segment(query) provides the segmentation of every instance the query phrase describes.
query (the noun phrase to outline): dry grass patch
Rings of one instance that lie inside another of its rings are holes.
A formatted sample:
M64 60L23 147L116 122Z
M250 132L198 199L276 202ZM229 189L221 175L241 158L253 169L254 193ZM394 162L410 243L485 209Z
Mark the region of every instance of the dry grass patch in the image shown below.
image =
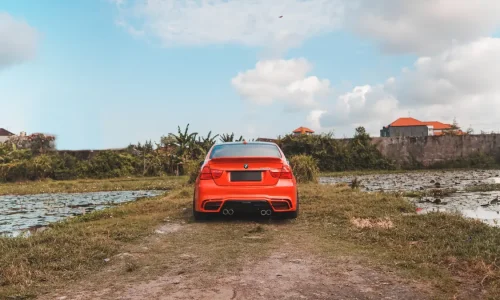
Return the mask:
M374 220L359 218L351 218L351 224L358 228L375 228L390 229L394 227L393 222L389 219L380 219Z
M186 178L181 176L177 177L173 177L135 178L121 178L105 180L89 179L81 180L59 181L48 180L40 181L35 181L12 183L4 183L0 184L0 195L21 195L30 194L53 193L78 193L87 192L110 191L139 190L168 190L178 186L184 182Z

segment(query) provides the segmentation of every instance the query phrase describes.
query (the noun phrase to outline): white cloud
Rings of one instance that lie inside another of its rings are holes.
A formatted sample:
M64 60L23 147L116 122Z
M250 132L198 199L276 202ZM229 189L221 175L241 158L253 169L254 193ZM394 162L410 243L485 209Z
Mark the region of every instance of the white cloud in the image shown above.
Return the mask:
M327 111L325 110L321 110L317 109L319 110L314 110L309 113L307 117L307 120L309 124L309 127L314 130L320 130L321 128L321 121L320 123L321 118Z
M482 38L477 41L448 50L438 55L419 58L416 62L413 69L404 70L398 78L391 78L384 84L377 86L360 86L339 97L325 109L327 113L321 115L320 120L322 127L329 128L337 126L353 128L360 125L366 126L370 132L375 133L384 125L388 124L398 117L406 117L410 111L412 117L424 120L450 122L456 117L459 124L466 128L471 125L477 130L496 131L500 130L500 122L497 118L500 114L500 86L496 82L500 75L500 38Z
M119 23L136 32L145 32L148 36L157 38L166 46L190 45L225 44L230 43L261 47L276 48L281 50L299 45L307 38L336 29L340 25L343 14L343 8L341 0L283 0L279 1L259 0L244 1L236 0L152 0L145 1L131 0L128 4L123 0L112 0L119 3L120 18Z
M32 27L24 21L15 19L10 15L0 11L0 68L24 62L25 61L34 58L36 53L39 36L38 32Z
M313 107L318 104L318 101L329 94L330 90L330 82L327 80L322 80L315 76L306 76L312 70L312 66L306 59L293 59L289 60L273 60L259 61L254 68L245 72L241 72L231 80L233 86L242 97L258 105L268 105L278 102L284 103L286 107L294 109L306 107Z
M434 54L450 47L453 43L462 44L472 41L482 36L489 36L500 26L500 1L496 0L420 0L416 1L388 0L358 0L346 13L347 26L363 36L373 39L386 51L392 53L416 53L422 55Z

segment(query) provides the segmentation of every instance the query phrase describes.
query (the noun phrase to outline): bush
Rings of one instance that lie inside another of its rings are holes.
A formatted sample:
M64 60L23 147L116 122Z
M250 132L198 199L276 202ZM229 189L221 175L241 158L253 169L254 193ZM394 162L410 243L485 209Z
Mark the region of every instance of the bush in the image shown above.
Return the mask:
M319 174L319 170L317 162L312 156L306 155L295 155L290 158L290 163L297 181L301 183L317 182Z
M7 182L23 181L28 179L28 171L29 167L27 162L12 162L14 163L0 164L0 181Z
M132 155L128 153L124 154L111 151L104 151L100 152L90 160L88 168L85 168L88 173L87 176L97 178L109 178L127 176L134 174L135 168L138 159Z
M363 127L356 128L356 133L353 139L343 140L334 139L333 134L307 135L288 135L278 140L278 144L287 156L302 155L307 155L311 156L319 163L318 167L322 172L337 171L364 170L391 169L397 168L391 161L385 158L371 142L371 138L365 131Z
M193 184L195 182L200 171L200 162L195 160L188 160L184 165L184 171L185 175L188 175L188 182L189 184Z

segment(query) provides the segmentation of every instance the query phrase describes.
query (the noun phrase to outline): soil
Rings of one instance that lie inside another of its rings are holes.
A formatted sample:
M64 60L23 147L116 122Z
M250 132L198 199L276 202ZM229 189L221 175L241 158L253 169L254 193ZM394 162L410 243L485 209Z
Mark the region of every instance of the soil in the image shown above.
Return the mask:
M212 230L208 224L185 224L171 223L160 226L151 237L125 252L110 259L105 270L91 275L80 281L72 283L54 292L42 296L38 299L82 300L87 299L170 299L175 300L188 299L237 300L250 299L254 300L263 299L429 299L431 290L428 285L404 279L390 271L368 265L355 257L322 255L317 251L311 251L314 237L301 236L287 239L279 230L279 225L267 225L263 235L260 229L234 243L243 243L243 239L250 240L254 243L266 243L266 234L274 237L270 250L261 255L255 255L255 248L238 248L237 255L225 257L207 245L206 251L201 251L203 245L196 244L191 235L204 230ZM216 257L229 260L221 267L209 268ZM183 236L190 242L170 248L172 243Z

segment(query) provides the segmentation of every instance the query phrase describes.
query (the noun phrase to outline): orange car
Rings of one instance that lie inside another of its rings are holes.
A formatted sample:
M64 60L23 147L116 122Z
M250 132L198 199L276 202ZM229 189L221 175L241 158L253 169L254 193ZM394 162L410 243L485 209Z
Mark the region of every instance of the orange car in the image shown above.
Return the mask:
M219 143L213 146L201 164L201 169L196 181L193 203L193 215L196 220L204 219L208 216L216 214L231 215L238 213L249 213L254 212L264 216L278 215L287 218L297 218L299 207L297 184L291 168L282 151L276 144L265 142L243 142Z

